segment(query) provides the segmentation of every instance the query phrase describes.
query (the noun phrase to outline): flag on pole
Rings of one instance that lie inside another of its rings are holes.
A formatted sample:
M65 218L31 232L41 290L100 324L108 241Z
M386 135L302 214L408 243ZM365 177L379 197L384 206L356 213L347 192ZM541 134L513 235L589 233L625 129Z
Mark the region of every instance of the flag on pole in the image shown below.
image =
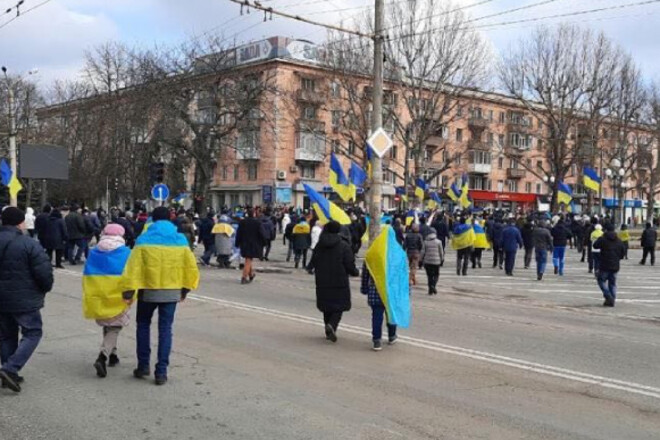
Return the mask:
M369 180L373 177L372 169L372 165L371 163L373 156L373 152L369 146L370 145L365 146L366 150L367 162L366 169Z
M437 208L441 203L441 199L440 198L436 192L431 192L430 194L430 198L428 202L427 207L432 210Z
M9 188L10 197L14 197L23 189L22 185L15 174L12 172L11 168L3 158L0 164L0 173L2 184Z
M601 183L601 179L593 168L585 167L583 171L584 176L583 177L583 183L585 187L597 192L600 190Z
M351 166L349 170L349 177L352 200L356 201L357 192L357 188L363 186L367 179L367 175L365 171L356 163L352 161Z
M332 220L336 221L343 225L350 225L351 221L348 215L340 208L332 202L328 200L317 192L307 184L303 184L311 203L322 225Z
M447 193L449 197L454 203L458 203L459 199L461 195L461 191L458 186L454 182L450 187Z
M568 185L563 182L559 182L557 198L558 203L562 203L566 205L566 206L570 206L572 199L572 191Z
M417 214L415 210L411 209L412 210L409 210L406 216L405 222L406 226L409 226L417 222Z
M344 202L351 200L351 190L349 181L346 176L334 152L331 155L329 178L329 184Z
M404 202L408 202L407 192L405 187L396 187L395 190L396 195L399 195Z
M461 205L464 209L469 207L471 204L469 197L469 180L467 174L463 174L462 179L462 184L461 191L459 199Z
M415 194L417 198L421 201L423 201L425 197L425 193L428 188L428 186L426 182L422 179L421 178L417 178L415 182Z

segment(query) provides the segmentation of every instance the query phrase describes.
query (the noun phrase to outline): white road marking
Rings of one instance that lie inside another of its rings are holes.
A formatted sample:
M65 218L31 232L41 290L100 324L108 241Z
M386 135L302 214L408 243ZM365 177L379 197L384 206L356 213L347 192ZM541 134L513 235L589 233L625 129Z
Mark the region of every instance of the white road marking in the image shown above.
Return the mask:
M660 400L660 388L605 377L523 360L466 348L448 345L432 341L410 337L401 336L398 340L405 344L416 347L486 362L550 376L557 377L573 381L655 398ZM316 326L324 325L319 319L262 307L194 294L189 294L188 298L202 302L219 304L231 308L260 314ZM370 337L372 331L363 327L342 324L342 331Z

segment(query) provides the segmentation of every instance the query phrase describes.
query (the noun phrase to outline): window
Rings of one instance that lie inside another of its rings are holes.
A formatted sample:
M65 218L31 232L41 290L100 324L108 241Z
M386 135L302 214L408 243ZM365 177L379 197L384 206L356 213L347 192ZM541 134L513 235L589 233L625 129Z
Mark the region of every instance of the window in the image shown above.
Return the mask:
M511 158L510 161L510 168L513 169L518 169L519 163L516 159Z
M525 185L525 192L527 193L531 193L532 188L532 184L531 182L527 182Z
M516 148L523 149L529 149L531 142L531 136L518 133L510 133L509 140L509 145Z
M536 164L536 168L539 170L543 170L543 164L541 160L538 160Z
M384 183L393 184L395 183L394 180L395 177L391 171L387 170L383 170L383 179Z
M531 169L532 165L532 160L529 158L527 158L526 161L526 167L529 169Z
M239 165L235 165L234 167L233 174L233 180L235 180L235 181L239 180Z
M543 151L543 141L541 139L537 139L536 144L538 152L539 151Z
M469 188L476 190L490 190L490 182L488 178L483 176L477 175L469 175Z
M499 123L505 123L506 119L506 115L505 112L499 112Z
M303 108L303 118L306 119L311 120L316 119L316 108L312 106L308 106Z
M228 173L228 169L227 166L223 166L221 170L221 180L227 180Z
M341 94L340 85L338 82L332 82L330 87L331 95L334 98L339 98Z
M460 104L458 107L457 105L457 109L456 113L457 117L462 117L463 113L463 108Z
M541 194L542 190L542 185L541 183L537 183L536 186L536 194Z
M252 181L257 180L258 168L257 164L255 163L250 163L247 168L248 178L248 180Z
M504 188L504 184L503 180L498 180L497 189L498 192L502 192Z
M486 151L474 150L469 151L469 162L467 163L474 164L491 164L491 153Z
M442 163L447 164L448 160L447 150L442 150L442 156L441 154L442 162Z
M498 157L498 169L502 169L503 167L503 157Z
M455 164L457 165L461 165L462 157L460 154L457 154L455 158Z
M483 115L482 110L480 107L477 107L470 110L470 117L474 118L481 119Z
M338 128L340 124L341 118L341 112L338 110L332 110L331 113L331 123L333 128Z
M456 132L456 141L458 142L462 142L463 138L463 133L462 129L457 129Z
M397 158L397 151L398 149L396 145L393 145L389 152L389 157L392 159L396 160Z
M341 145L339 140L333 140L331 141L332 151L336 154L342 153L341 152Z
M488 132L490 133L487 133L487 144L490 146L492 146L494 142L494 134L492 132Z
M518 181L516 180L508 180L507 183L508 191L511 192L518 192Z
M491 123L494 119L494 112L493 110L489 110L488 113L488 118Z
M302 81L302 88L305 90L314 91L315 89L316 82L314 79L308 78L303 78Z
M311 165L302 165L300 168L302 178L310 179L314 179L315 177L315 166Z
M355 155L356 145L355 147L355 142L351 141L349 141L348 144L348 155L351 156Z
M571 164L571 171L570 169L571 176L575 176L577 173L577 165L573 164L572 166Z
M522 125L525 126L529 126L531 125L530 118L526 117L524 113L518 112L511 112L510 115L510 120L512 124Z
M501 134L499 135L498 136L498 146L500 147L504 147L505 143L505 135Z

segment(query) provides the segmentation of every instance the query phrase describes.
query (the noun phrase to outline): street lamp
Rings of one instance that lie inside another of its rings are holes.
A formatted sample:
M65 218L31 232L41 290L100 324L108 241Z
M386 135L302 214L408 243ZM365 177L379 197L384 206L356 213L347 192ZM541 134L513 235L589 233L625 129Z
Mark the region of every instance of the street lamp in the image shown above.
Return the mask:
M620 160L615 158L611 161L610 168L605 170L605 174L608 178L612 180L613 184L613 209L614 213L612 217L614 222L616 221L617 208L619 204L617 196L619 188L626 188L627 184L623 180L625 175L625 171ZM623 218L625 213L624 204L622 204L621 215L621 224L623 224Z
M552 176L544 175L543 180L547 186L548 192L548 196L550 197L550 201L549 205L552 209L552 201L553 203L552 196L552 187L554 186L555 178L556 177Z

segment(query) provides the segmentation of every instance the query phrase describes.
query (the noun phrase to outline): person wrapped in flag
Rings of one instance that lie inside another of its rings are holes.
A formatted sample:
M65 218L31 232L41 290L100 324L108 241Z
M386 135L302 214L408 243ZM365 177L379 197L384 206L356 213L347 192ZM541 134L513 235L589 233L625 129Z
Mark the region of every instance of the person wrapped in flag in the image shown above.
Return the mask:
M466 217L461 217L453 229L453 235L451 240L452 248L457 251L457 261L456 269L457 275L461 275L466 276L470 257L472 252L475 240L475 234L472 225L468 223Z
M123 237L125 232L124 228L117 224L109 224L103 229L101 237L98 243L90 252L83 271L83 299L82 303L84 317L88 319L95 319L97 324L103 328L103 338L99 355L94 364L97 376L103 378L107 376L107 366L112 367L119 363L117 352L118 337L123 327L127 326L130 320L128 310L128 305L123 301L120 281L131 251L126 245Z
M482 268L482 254L485 249L490 249L490 244L488 240L484 229L478 220L474 218L473 223L473 228L475 236L473 251L470 258L472 265L472 269L478 268Z

